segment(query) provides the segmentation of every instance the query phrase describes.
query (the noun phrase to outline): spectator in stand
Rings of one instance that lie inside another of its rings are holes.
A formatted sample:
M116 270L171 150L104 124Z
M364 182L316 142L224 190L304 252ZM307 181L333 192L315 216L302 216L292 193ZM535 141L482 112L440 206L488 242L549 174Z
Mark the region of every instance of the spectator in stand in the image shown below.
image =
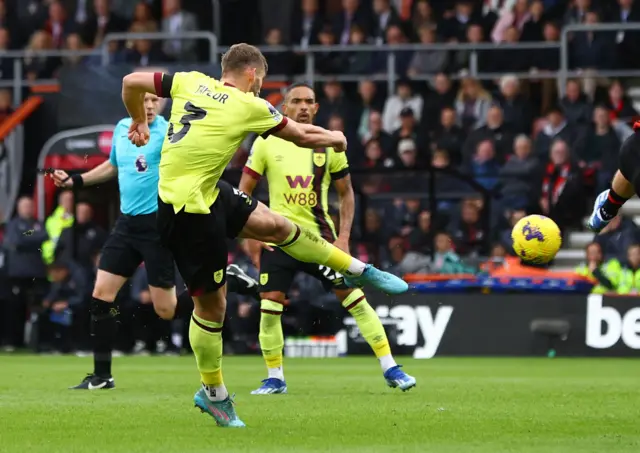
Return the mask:
M164 0L163 5L166 14L162 22L162 31L166 33L177 34L185 32L198 31L198 21L195 14L184 10L182 7L181 0ZM192 62L197 61L196 41L191 39L174 39L163 42L163 52L171 58L178 61Z
M531 66L530 59L533 55L533 51L529 50L511 49L502 49L498 48L491 56L491 71L500 72L527 72ZM507 45L517 45L520 41L520 31L515 27L508 27L504 34L503 43Z
M86 312L90 293L90 287L86 271L73 263L58 260L49 267L49 274L51 285L48 293L42 301L42 305L38 311L38 327L39 331L37 349L39 351L46 351L47 346L60 353L70 353L73 348L73 333L84 330L81 322L87 320ZM50 345L44 345L47 341Z
M409 107L404 107L400 113L400 127L393 132L392 139L394 142L394 147L397 147L400 142L405 139L410 139L414 142L420 157L426 157L428 153L428 137L423 134L421 130L417 128L417 124L413 110Z
M430 272L430 258L423 254L409 250L406 239L399 236L394 236L389 239L388 247L389 255L383 266L387 271L395 275L402 276L408 274L425 274Z
M444 232L436 233L435 242L435 251L434 258L430 266L431 273L444 274L476 273L473 269L464 265L459 256L454 250L452 237Z
M412 77L419 75L427 75L439 73L447 68L448 60L448 52L444 50L431 50L428 49L416 51L414 54L406 74ZM422 26L418 31L420 44L428 45L436 43L436 35L434 27L426 26Z
M350 52L345 55L346 72L353 74L370 74L372 70L374 57L372 52ZM366 44L366 36L363 29L355 23L351 29L349 45L356 46Z
M415 117L419 122L423 107L423 98L418 94L414 95L412 89L410 80L402 79L397 82L396 89L396 94L387 98L384 108L383 115L383 128L387 133L391 134L401 126L400 112L406 107L412 108Z
M157 31L158 27L158 24L154 18L152 10L150 4L142 1L137 3L135 7L133 21L131 25L137 25L142 28Z
M323 88L324 96L319 103L321 107L318 112L317 119L317 124L324 127L327 127L330 115L339 114L344 118L346 128L350 130L357 130L356 108L344 94L342 85L337 81L329 81L325 83Z
M566 94L560 101L560 105L569 124L574 125L574 126L587 124L590 122L593 115L593 108L587 97L582 91L579 82L574 79L570 79L566 85Z
M613 69L616 64L616 55L615 42L610 33L589 31L584 32L576 32L571 41L569 54L571 58L572 67L581 70L600 70ZM600 18L598 13L594 11L590 11L586 13L584 24L596 24L600 23Z
M614 278L611 279L616 288L618 294L636 295L640 294L640 244L632 244L627 248L626 260L623 261L623 266Z
M9 41L9 37L12 37L14 42L18 44L22 41L21 37L21 33L19 30L20 27L16 27L16 23L17 21L15 17L10 17L7 13L7 9L5 0L0 0L0 28L7 31L7 38L6 42L8 46ZM4 48L0 47L0 50ZM3 49L8 49L7 47Z
M510 7L504 7L500 13L500 16L492 30L491 36L493 43L500 43L506 41L505 36L506 33L509 28L515 27L519 33L521 33L526 23L531 20L532 17L529 8L528 0L517 0L511 3Z
M369 208L365 211L364 222L364 230L362 236L361 242L370 258L369 262L380 263L382 258L382 249L389 239L389 231L386 230L382 223L380 214L375 209Z
M292 55L288 52L282 52L278 53L274 53L268 54L269 73L275 75L280 75L289 76L292 69ZM282 31L278 28L272 28L267 33L265 39L265 44L270 47L274 47L283 46L283 42Z
M398 160L397 167L403 169L409 170L410 169L418 169L420 166L417 147L413 139L409 138L401 139L397 146Z
M466 185L459 179L447 173L435 173L436 184L435 182L436 192L441 194L452 193L459 193L467 190ZM437 149L432 153L431 162L431 167L438 169L452 169L452 163L449 152L444 149ZM444 201L438 204L438 208L447 209L450 205L449 201Z
M445 41L465 42L467 28L474 18L473 11L473 3L469 0L457 0L455 4L455 10L454 14L444 19L441 26L441 32Z
M498 101L502 109L505 126L512 132L518 134L527 134L531 132L532 117L531 106L527 99L520 94L520 84L518 79L514 75L506 74L500 80L500 94Z
M431 133L437 129L441 118L441 112L443 108L453 106L456 98L456 93L448 76L444 73L439 73L434 78L432 88L427 94L423 103L423 109L421 117L421 128Z
M598 187L604 190L607 188L614 174L618 167L618 153L621 143L616 133L612 128L608 110L603 107L596 107L593 112L593 122L581 135L576 142L575 149L575 157L579 162L579 166L584 169L587 168L599 169L598 180Z
M35 0L28 1L20 0L13 2L13 5L9 4L8 6L14 6L16 11L17 21L19 25L16 29L20 34L20 42L27 42L33 33L43 28L46 22L48 15L48 8L50 1L40 0ZM8 8L8 12L10 12L12 8Z
M601 245L606 260L616 259L623 263L626 258L626 252L629 247L634 244L640 243L640 229L630 218L617 215L600 234L594 236L594 241Z
M513 241L511 235L512 229L517 223L528 214L525 210L516 210L514 211L508 212L508 228L504 230L500 233L500 243L505 246L509 254L515 255L513 248Z
M35 52L42 51L52 50L52 46L51 35L45 31L39 30L32 35L28 46L25 51L27 55L24 59L24 70L27 80L46 79L53 78L56 71L60 64L60 59L56 57L44 57L34 55Z
M629 30L627 31L619 31L616 35L617 52L619 67L626 69L635 69L640 66L640 59L638 56L638 49L640 46L640 32ZM637 2L633 0L617 0L617 4L612 6L611 22L631 23L636 22L640 22L640 9Z
M541 0L534 0L529 7L529 19L524 24L522 28L521 41L526 42L539 42L544 40L543 32L544 14L544 2Z
M92 0L61 0L61 2L67 12L76 25L80 26L85 24L93 13L94 5Z
M550 109L546 116L547 121L543 128L536 136L534 144L534 154L542 162L547 162L552 143L557 140L561 140L569 146L574 144L577 137L577 131L573 126L569 124L560 108L556 106Z
M478 183L488 190L493 190L499 182L498 178L500 169L500 165L496 157L493 140L485 140L478 143L470 168L470 173Z
M440 120L436 130L432 133L431 138L432 148L435 147L439 149L443 149L448 151L448 155L455 166L461 165L462 161L463 133L461 127L457 125L456 110L452 107L447 106L442 108L440 115Z
M401 22L396 9L391 4L391 0L373 0L373 8L374 16L372 34L376 44L380 45L385 42L386 34L387 29L392 25L399 25Z
M67 36L66 43L66 50L78 51L78 52L86 50L86 47L82 41L81 36L77 33L72 33ZM66 67L78 67L86 62L86 57L78 55L69 56L63 57L63 65Z
M91 47L96 48L100 47L107 33L121 32L127 29L127 24L122 18L110 11L109 4L109 0L94 0L94 14L84 25L82 34L84 42L88 43Z
M571 4L566 11L564 15L563 21L564 25L575 24L581 24L585 22L587 13L589 12L592 6L591 0L572 0Z
M362 144L371 138L371 116L372 112L381 112L383 104L379 100L377 94L377 88L375 82L368 80L359 81L358 90L360 104L357 108L358 112L358 135Z
M9 32L7 28L0 28L0 78L5 80L13 78L13 68L14 66L12 58L6 58L2 55L9 49L10 43L10 36Z
M382 114L378 111L372 111L369 115L369 133L364 137L365 141L376 140L378 141L384 155L389 156L395 153L395 144L391 135L384 131L382 127Z
M611 84L608 91L607 107L609 108L612 121L613 120L618 119L624 121L628 121L639 114L634 107L629 97L625 93L622 84L619 80L614 80Z
M514 142L514 153L509 157L504 165L500 170L501 189L502 197L501 203L504 209L515 210L525 210L532 205L534 195L538 188L540 177L540 163L536 157L532 154L532 144L530 139L525 134L517 136Z
M316 54L316 66L319 73L324 74L340 74L344 69L344 57L343 53L337 52L320 52ZM337 44L336 40L336 36L329 25L325 25L320 31L318 35L319 44L325 46L332 46Z
M12 104L12 93L7 89L0 89L0 124L4 122L14 111ZM2 223L1 218L0 223Z
M387 223L392 225L395 233L404 237L408 236L417 225L418 221L418 217L421 211L421 204L419 199L413 198L406 199L396 198L393 203L393 206L389 207L386 217Z
M318 34L322 28L323 18L319 11L318 0L302 0L301 5L300 18L292 21L292 28L291 41L293 45L299 45L304 47L318 44Z
M72 225L74 220L73 215L74 199L72 191L67 190L61 192L58 196L58 205L51 215L47 218L45 224L48 240L42 244L42 257L45 264L50 264L53 262L57 243L64 229L68 228Z
M491 105L491 97L487 91L483 89L478 81L471 78L465 78L462 82L455 102L455 106L458 120L463 130L467 133L484 125L487 113Z
M559 70L560 54L559 49L555 48L548 48L536 50L531 59L532 66L530 70L534 75L539 72L544 73L555 71ZM552 78L548 78L533 84L533 91L539 91L539 97L541 98L540 107L534 114L540 114L549 110L557 101L558 96L557 81ZM558 26L551 22L546 22L543 29L544 42L558 44L560 37L560 30Z
M107 237L107 232L92 220L93 214L93 208L87 203L78 203L76 207L76 220L75 225L62 231L55 250L55 258L60 259L68 263L73 261L88 271L91 269L93 256L99 252ZM76 249L74 251L74 234L77 241L75 244Z
M58 1L54 1L49 4L49 17L45 25L45 30L50 33L51 37L52 47L55 49L61 49L65 44L66 38L70 33L74 33L76 26L73 20L68 19L67 14L62 4Z
M418 217L417 227L413 229L409 235L409 242L411 250L413 250L426 255L430 255L432 250L432 239L433 233L431 229L431 213L428 211L421 211Z
M540 201L540 206L543 214L553 219L563 232L567 227L579 225L581 217L584 213L585 200L583 182L579 168L572 163L569 146L566 142L560 139L556 139L551 146L550 157L543 175L542 194Z
M413 54L411 51L401 50L394 50L395 60L395 72L402 77L406 76ZM397 25L392 25L387 28L386 35L386 41L388 46L393 49L394 46L400 46L406 44L408 40L401 27ZM388 66L388 52L380 52L375 54L374 59L374 72L386 74Z
M336 43L345 45L348 44L352 25L356 24L358 25L369 34L373 28L371 18L364 8L361 7L359 0L342 0L342 7L343 11L335 15L332 20L333 34L338 38Z
M438 21L435 16L429 0L415 0L412 5L413 11L411 18L411 22L415 33L417 34L419 29L424 26L431 27L435 27L438 25Z
M455 246L456 251L462 256L480 256L488 252L484 247L484 238L485 232L480 217L480 210L476 204L470 200L466 199L461 204L461 213L460 218L451 225L450 230Z
M476 54L476 59L475 64L479 72L491 72L493 67L493 59L494 55L492 51L484 50L476 50L472 52L471 50L462 50L455 52L453 65L455 70L459 72L468 73L472 63L471 59L472 54ZM466 42L469 44L485 44L485 36L483 26L479 23L473 23L468 26L466 33Z
M605 263L602 249L599 243L595 242L591 242L585 247L586 263L582 264L575 270L577 274L591 279L597 281L591 291L592 294L604 294L615 290L615 286L611 280L611 277L615 277L618 273L620 266L619 260L611 260Z
M377 169L390 168L394 166L394 162L383 150L378 139L370 139L365 145L365 153L364 160L362 164L363 168Z
M463 160L468 163L476 151L480 142L487 140L491 140L494 146L497 160L501 163L505 161L507 156L512 152L513 146L514 134L504 123L504 116L502 110L499 105L495 104L490 107L486 113L486 118L483 125L470 133L463 147Z
M489 273L503 266L505 262L505 258L507 257L507 250L505 246L500 243L495 243L492 247L490 252L489 257L485 262L481 264L480 269L481 271Z
M145 39L135 39L133 42L133 48L128 50L126 57L127 62L140 67L146 67L161 63L166 63L171 61L171 57L164 53L161 49L154 46L151 40ZM137 25L135 25L129 31L133 33L145 33L150 31L145 29L144 29Z
M34 216L35 212L33 200L29 197L23 197L18 200L17 207L17 216L7 223L4 234L4 246L8 259L8 265L7 274L12 292L12 297L5 309L4 315L7 344L15 348L21 347L24 337L25 316L28 310L40 304L41 299L47 288L46 268L43 262L40 249L47 236L45 228Z

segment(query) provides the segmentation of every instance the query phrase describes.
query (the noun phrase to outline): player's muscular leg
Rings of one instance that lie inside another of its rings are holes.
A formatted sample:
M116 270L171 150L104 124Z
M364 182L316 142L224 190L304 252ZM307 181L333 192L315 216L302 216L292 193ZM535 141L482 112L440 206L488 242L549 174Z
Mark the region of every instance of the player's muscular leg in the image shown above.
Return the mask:
M176 287L168 288L162 288L149 285L149 288L155 312L161 318L165 320L173 320L177 304L176 293Z
M624 177L620 171L617 171L612 181L611 186L615 193L627 199L632 197L635 193L635 189L633 184Z
M96 280L92 296L93 298L98 299L104 302L113 303L118 293L127 280L125 277L113 274L99 269L97 273Z
M283 311L285 299L285 292L277 291L260 292L261 300L260 308L261 312L259 334L259 341L262 353L269 373L269 378L274 377L283 381L284 379L282 368L283 364L283 358L284 340L281 317Z
M370 346L376 356L380 360L384 371L396 365L391 354L390 346L383 326L376 312L369 304L362 290L358 289L339 289L335 288L334 292L336 296L340 301L342 305L355 320L362 335Z
M282 216L271 211L263 204L259 203L256 209L252 212L243 229L240 236L244 238L254 239L279 245L284 252L297 259L304 262L322 264L342 274L353 275L361 275L366 265L347 254L310 231L296 225Z

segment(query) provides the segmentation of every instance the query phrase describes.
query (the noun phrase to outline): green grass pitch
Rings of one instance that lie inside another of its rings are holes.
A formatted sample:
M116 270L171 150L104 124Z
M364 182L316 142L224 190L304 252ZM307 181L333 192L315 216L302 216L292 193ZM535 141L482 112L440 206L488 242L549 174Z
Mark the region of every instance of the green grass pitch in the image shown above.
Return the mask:
M193 358L123 358L114 360L117 389L110 391L72 391L65 388L78 382L90 367L90 360L73 357L0 356L0 453L181 453L242 452L271 453L342 452L365 453L390 452L487 453L514 452L574 453L640 453L640 360L594 359L492 359L450 358L427 360L402 360L406 370L418 378L418 387L406 393L386 388L374 358L314 359L289 359L285 364L289 395L253 396L249 394L265 375L260 357L231 357L224 360L225 381L231 392L236 392L237 411L248 425L247 429L217 429L212 419L193 408L192 397L199 384Z

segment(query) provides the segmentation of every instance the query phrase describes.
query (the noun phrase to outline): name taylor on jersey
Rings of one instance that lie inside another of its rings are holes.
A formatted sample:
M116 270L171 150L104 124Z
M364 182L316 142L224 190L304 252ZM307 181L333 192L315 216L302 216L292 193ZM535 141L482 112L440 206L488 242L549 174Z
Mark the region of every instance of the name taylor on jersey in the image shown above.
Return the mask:
M210 97L210 98L223 104L229 99L229 95L225 93L215 92L211 90L208 86L200 84L195 93L200 95L204 95Z

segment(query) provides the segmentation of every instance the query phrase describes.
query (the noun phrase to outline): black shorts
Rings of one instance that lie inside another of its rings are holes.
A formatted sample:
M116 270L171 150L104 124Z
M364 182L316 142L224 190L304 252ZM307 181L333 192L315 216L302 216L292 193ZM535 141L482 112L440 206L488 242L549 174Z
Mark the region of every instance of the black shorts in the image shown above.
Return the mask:
M621 147L619 155L619 169L622 174L635 188L636 194L640 194L640 131L634 133L624 141Z
M144 215L132 216L122 214L118 219L102 250L98 269L117 275L130 278L142 262L144 261L150 287L169 288L175 286L175 269L172 255L168 249L162 245L156 226L156 213Z
M336 290L344 290L348 289L344 282L343 276L335 271L325 266L312 263L307 263L297 260L275 246L272 252L263 249L260 262L260 292L268 292L275 291L287 293L297 272L304 272L318 279L323 285L326 291Z
M180 274L183 278L191 295L199 295L215 291L225 284L228 255L227 238L234 239L239 235L252 212L257 208L258 204L256 200L223 181L218 182L219 194L208 214L194 214L181 211L175 214L173 206L158 200L158 229L162 241L172 253Z

